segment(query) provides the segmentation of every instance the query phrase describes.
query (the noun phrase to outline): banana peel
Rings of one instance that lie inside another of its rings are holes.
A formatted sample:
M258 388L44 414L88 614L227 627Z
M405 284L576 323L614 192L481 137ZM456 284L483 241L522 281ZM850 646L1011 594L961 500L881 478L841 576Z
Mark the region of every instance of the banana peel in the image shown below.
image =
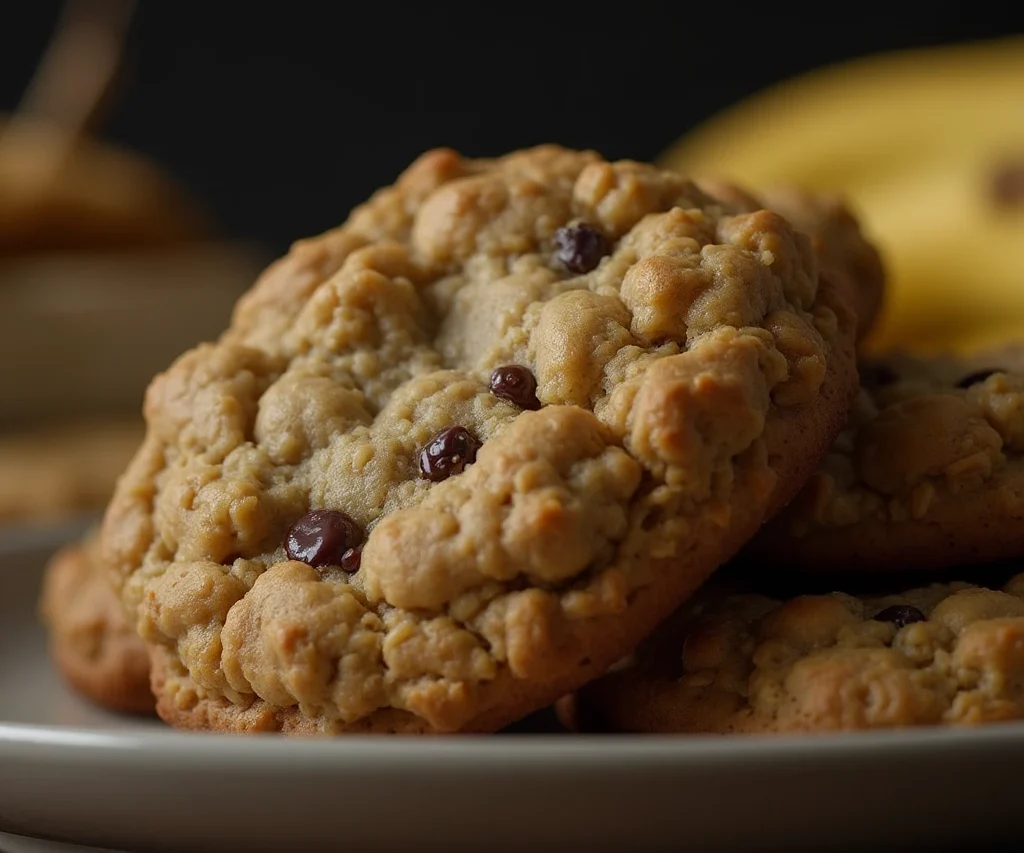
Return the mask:
M900 347L918 351L965 350L1024 338L1024 200L1000 204L993 197L993 182L1002 166L1024 167L1024 36L985 42L886 54L828 67L766 90L722 112L683 137L660 157L660 165L695 176L732 180L761 192L788 185L844 195L885 258L890 283L879 323L866 342L866 351Z

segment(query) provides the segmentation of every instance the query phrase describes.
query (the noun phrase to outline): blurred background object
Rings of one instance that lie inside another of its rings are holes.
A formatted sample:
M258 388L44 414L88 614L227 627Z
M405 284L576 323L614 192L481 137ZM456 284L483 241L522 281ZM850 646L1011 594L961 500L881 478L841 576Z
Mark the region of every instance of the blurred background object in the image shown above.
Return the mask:
M870 343L874 348L963 349L1020 340L1024 334L1024 124L1024 36L976 44L898 52L827 68L759 93L694 129L662 156L662 163L684 172L725 176L759 189L790 184L846 194L885 256L890 283L880 325Z
M251 281L262 261L250 246L215 240L208 216L195 198L142 154L98 140L95 129L112 101L126 33L136 5L128 0L71 0L62 9L52 35L15 109L0 122L0 369L0 519L45 519L101 507L142 437L141 398L149 378L185 349L220 332L238 295Z
M279 254L294 240L326 229L430 146L449 145L470 156L493 155L509 149L547 141L600 150L605 156L652 160L683 133L724 108L774 83L831 63L885 51L997 37L1024 30L1022 4L930 3L926 15L864 8L834 16L792 4L673 4L633 2L612 14L575 5L509 6L495 24L476 7L429 4L359 4L304 2L265 4L179 0L172 3L139 3L128 35L125 73L103 127L105 137L154 158L202 199L230 238L259 241ZM62 7L56 0L34 0L8 16L0 32L0 108L17 103Z
M37 424L34 429L7 434L0 439L0 524L11 521L47 522L80 512L98 509L105 504L116 478L125 467L142 440L142 427L138 422L127 418L93 421L73 421L55 425Z
M102 144L92 137L120 65L122 43L135 4L129 0L70 0L64 9L54 35L13 113L0 123L0 255L63 250L125 249L136 246L152 247L199 238L202 216L196 204L159 170L139 155Z
M127 456L136 440L142 393L150 377L184 349L221 331L235 299L269 258L283 253L292 241L330 228L426 148L445 144L476 157L547 141L597 149L610 158L653 159L677 140L732 105L784 80L841 61L878 53L1000 37L1024 30L1024 8L935 3L925 15L845 15L840 26L798 8L631 4L614 14L548 4L540 15L508 10L498 25L454 6L363 4L356 15L346 3L129 3L124 0L39 0L3 11L0 30L0 179L0 424L20 460L32 456L24 440L36 436L37 458L62 459L56 470L86 472L91 467L70 458L109 459L108 477L124 463L87 437L107 424ZM62 495L92 494L69 502L98 507L102 502L81 478L57 489ZM29 477L0 457L0 481ZM848 91L840 84L820 104L843 101ZM755 137L773 132L774 119L755 128ZM805 137L793 130L789 138L799 148Z

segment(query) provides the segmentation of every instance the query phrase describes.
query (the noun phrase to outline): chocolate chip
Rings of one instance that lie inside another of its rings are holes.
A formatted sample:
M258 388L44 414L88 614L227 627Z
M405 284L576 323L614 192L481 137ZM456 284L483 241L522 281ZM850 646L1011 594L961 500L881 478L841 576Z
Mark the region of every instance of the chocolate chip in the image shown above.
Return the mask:
M421 477L436 482L444 480L453 475L461 473L466 466L474 462L481 443L462 426L454 426L445 429L433 436L421 450L420 461Z
M965 389L975 384L983 382L993 375L1002 371L998 369L986 369L974 372L967 375L957 382L956 387Z
M603 257L610 253L611 246L606 236L592 226L585 224L578 224L559 228L555 235L556 251L555 255L559 262L569 271L581 274L586 273L597 267Z
M992 203L999 208L1011 208L1024 206L1024 159L1006 161L1001 164L993 171L990 182L989 191Z
M359 571L361 560L362 546L350 548L342 555L340 562L341 567L346 573L353 574Z
M342 511L321 509L309 512L294 523L286 536L285 549L289 559L305 563L315 568L331 565L341 565L346 553L359 546L363 539L363 531L353 519Z
M893 624L899 629L910 623L926 621L926 616L918 608L908 605L894 605L884 609L874 616L875 621L889 622Z
M860 378L862 384L871 387L880 387L890 385L898 379L898 375L889 365L882 363L868 363L860 366Z
M521 365L511 364L498 367L492 373L490 379L490 390L495 396L508 401L526 410L535 410L540 408L541 404L536 395L537 383L535 377L529 369Z

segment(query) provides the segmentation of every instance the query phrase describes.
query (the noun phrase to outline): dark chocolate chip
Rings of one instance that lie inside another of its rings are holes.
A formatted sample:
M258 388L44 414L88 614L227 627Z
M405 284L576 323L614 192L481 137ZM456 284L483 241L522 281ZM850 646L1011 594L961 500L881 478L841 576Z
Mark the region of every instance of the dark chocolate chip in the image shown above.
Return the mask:
M957 384L957 388L965 389L975 384L981 383L997 373L1002 372L998 369L987 369L974 372L962 378Z
M556 250L555 255L559 262L571 272L582 274L590 271L597 267L603 257L610 253L612 247L606 236L594 227L586 224L578 224L559 228L555 235Z
M534 410L541 408L541 404L536 395L537 385L536 379L529 369L521 365L511 364L498 367L492 373L490 379L490 390L495 396L507 400L523 409Z
M894 605L884 609L874 616L875 621L889 622L893 624L899 629L910 623L926 621L926 616L917 608L910 605Z
M433 436L421 450L420 461L421 477L436 482L444 480L453 475L461 473L466 466L474 462L481 443L462 426L454 426L445 429Z
M998 208L1012 208L1024 206L1024 158L1017 160L1013 160L1000 164L992 173L989 189L992 203Z
M350 548L342 555L340 563L341 568L346 572L350 574L356 573L360 569L362 546Z
M353 519L342 511L321 509L309 512L294 523L286 536L285 549L289 559L305 563L315 568L331 565L341 565L346 553L360 545L363 539L363 531Z

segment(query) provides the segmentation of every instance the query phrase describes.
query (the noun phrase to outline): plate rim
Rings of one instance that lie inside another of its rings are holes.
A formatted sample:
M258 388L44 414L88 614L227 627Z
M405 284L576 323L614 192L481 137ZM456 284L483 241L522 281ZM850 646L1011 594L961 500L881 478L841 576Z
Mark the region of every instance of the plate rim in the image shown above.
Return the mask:
M715 763L774 764L782 760L843 761L872 759L883 751L889 759L925 755L946 760L958 753L1024 748L1024 721L1014 721L953 728L933 726L862 732L738 735L541 734L408 736L352 735L333 737L293 737L272 733L230 734L207 732L181 732L171 728L137 731L0 722L0 757L30 759L61 754L116 763L132 762L140 756L176 764L213 764L240 769L267 764L293 763L306 771L368 760L415 768L476 767L488 771L528 767L536 770L561 768L574 772L590 767L629 763L640 769Z

